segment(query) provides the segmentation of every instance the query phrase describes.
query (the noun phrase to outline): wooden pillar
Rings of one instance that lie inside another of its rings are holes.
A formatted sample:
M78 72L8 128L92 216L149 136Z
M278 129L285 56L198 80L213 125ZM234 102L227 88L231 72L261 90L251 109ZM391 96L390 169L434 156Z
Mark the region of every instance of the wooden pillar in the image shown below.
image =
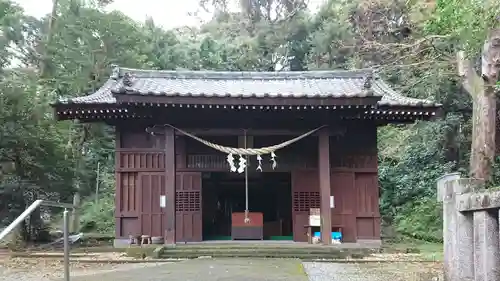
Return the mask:
M331 173L330 166L329 137L329 132L326 128L320 130L319 135L319 142L318 146L319 160L319 180L320 198L321 234L321 239L324 244L329 245L332 243L331 232L332 228L331 225L331 208L330 204L331 188L331 182L330 177Z
M122 196L121 194L122 190L121 183L122 178L121 174L118 169L121 165L120 160L121 155L119 150L121 147L121 140L120 127L116 126L115 129L115 180L116 178L115 187L115 239L124 236L122 233L122 220L119 211L123 203L121 201ZM128 233L124 234L128 236Z
M174 129L170 127L166 127L165 130L165 183L166 205L164 209L166 222L165 223L166 227L165 232L165 243L171 245L175 244L175 214L175 198L176 194L175 181L176 172L175 165L175 134Z

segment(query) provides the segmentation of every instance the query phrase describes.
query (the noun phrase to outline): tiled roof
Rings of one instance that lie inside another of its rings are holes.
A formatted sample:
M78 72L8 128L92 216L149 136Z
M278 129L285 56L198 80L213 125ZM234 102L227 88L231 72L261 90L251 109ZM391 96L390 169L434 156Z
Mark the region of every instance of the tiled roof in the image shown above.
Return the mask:
M369 70L343 71L316 71L294 72L237 72L203 71L167 71L115 68L111 77L97 92L87 96L68 99L62 99L57 103L102 104L112 104L117 102L113 94L131 94L164 96L201 97L259 98L264 97L287 98L340 98L377 96L381 97L379 105L393 105L422 107L431 106L440 106L430 101L404 97L390 88L386 83L379 79L373 79L373 72Z

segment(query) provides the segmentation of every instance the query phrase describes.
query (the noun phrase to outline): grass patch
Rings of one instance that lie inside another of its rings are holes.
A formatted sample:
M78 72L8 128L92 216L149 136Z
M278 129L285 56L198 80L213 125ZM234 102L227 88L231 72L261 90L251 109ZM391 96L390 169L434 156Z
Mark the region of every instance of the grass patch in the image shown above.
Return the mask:
M383 244L382 251L386 253L411 253L420 254L424 260L439 261L443 261L443 244L439 243L430 242L415 240L407 240L405 241L398 241L396 242L392 241L388 241Z

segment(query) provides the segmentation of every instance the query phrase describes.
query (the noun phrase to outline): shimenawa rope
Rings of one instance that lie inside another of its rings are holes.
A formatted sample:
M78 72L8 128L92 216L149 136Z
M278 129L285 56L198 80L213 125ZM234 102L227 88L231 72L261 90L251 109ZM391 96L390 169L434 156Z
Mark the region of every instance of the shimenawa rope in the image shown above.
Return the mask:
M202 139L181 129L175 127L169 124L165 124L164 126L168 126L187 136L221 152L228 154L245 155L257 155L270 154L275 151L279 149L283 148L300 140L314 133L325 126L325 125L319 127L294 138L279 144L271 146L259 148L237 148L224 146L212 143L208 141Z
M247 138L246 129L244 132L245 141L244 142L244 148L236 148L219 145L202 139L196 136L169 124L166 124L162 126L168 126L193 139L198 141L203 144L224 153L228 154L227 160L233 172L237 170L240 173L245 172L245 217L244 222L249 224L250 220L249 218L248 195L248 168L246 164L247 158L242 156L257 155L258 166L256 170L262 171L261 161L262 161L261 154L271 154L272 167L275 168L277 164L275 160L276 156L274 152L279 149L283 148L300 140L312 134L325 126L324 125L303 134L297 137L284 142L280 144L261 148L247 148ZM236 154L240 156L239 163L239 169L235 168L233 161L234 161L233 154ZM154 135L154 131L150 133Z

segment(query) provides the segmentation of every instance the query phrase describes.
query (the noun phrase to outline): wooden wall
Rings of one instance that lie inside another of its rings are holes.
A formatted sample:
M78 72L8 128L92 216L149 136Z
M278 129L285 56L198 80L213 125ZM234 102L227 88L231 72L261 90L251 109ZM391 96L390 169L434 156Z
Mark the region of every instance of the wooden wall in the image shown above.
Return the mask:
M165 229L174 228L176 241L197 241L201 239L201 171L228 171L225 155L183 136L175 136L175 151L167 151L164 146L170 141L163 135L152 136L143 129L117 128L116 145L116 237L124 238L130 235L148 234L154 236L165 236ZM343 227L346 242L358 239L380 239L380 218L378 202L377 151L376 146L376 127L370 124L351 127L343 134L330 137L331 193L335 198L335 207L332 211L332 225ZM305 241L305 228L309 208L319 208L318 155L318 137L310 136L291 146L278 151L278 171L292 171L292 191L294 227L294 236L297 241ZM291 138L291 136L255 136L253 140L254 148L276 144ZM160 195L167 195L167 201L175 199L175 218L169 221L165 209L160 208ZM238 136L226 137L203 137L221 144L231 146L238 146ZM175 172L175 183L165 171L174 165ZM272 171L267 154L263 162L265 171ZM168 193L167 186L176 183L172 194ZM171 158L175 158L175 163L169 163ZM165 158L165 154L175 156Z
M353 241L356 239L380 239L380 224L379 201L377 143L377 134L376 127L367 126L348 129L345 136L331 139L330 148L332 168L331 183L331 193L335 198L335 207L332 211L332 226L342 226L345 232L344 236L346 241Z
M331 195L334 196L335 207L332 211L332 227L342 227L345 242L354 242L358 239L380 239L379 186L378 188L376 127L368 127L351 128L342 136L330 137L331 187ZM292 174L294 233L294 241L307 241L303 227L308 221L308 208L320 208L320 197L318 177L318 170L314 169L293 169Z
M161 195L166 195L165 158L165 138L161 136L156 137L146 133L143 129L131 130L127 131L117 127L116 142L116 161L115 166L116 186L115 209L116 237L123 238L133 235L149 234L153 236L163 236L165 227L165 215L163 211L160 207L159 199Z

